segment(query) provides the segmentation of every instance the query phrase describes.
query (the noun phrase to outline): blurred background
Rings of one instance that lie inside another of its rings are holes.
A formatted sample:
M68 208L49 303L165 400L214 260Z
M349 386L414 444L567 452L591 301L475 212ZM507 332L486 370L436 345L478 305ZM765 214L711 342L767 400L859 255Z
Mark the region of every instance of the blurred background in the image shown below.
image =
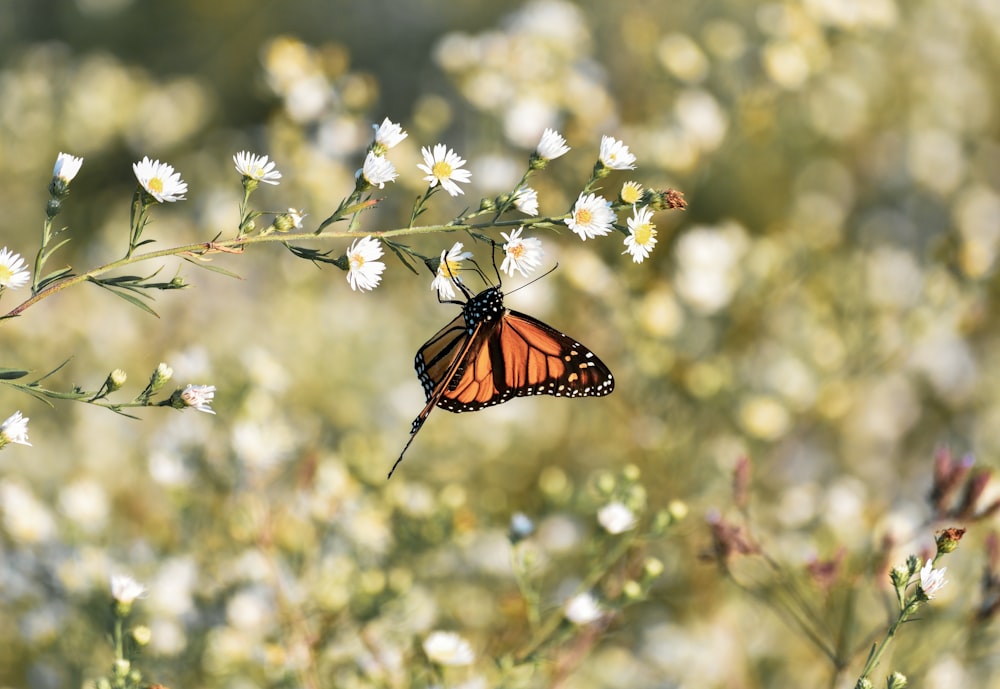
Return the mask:
M87 405L45 404L0 388L0 417L19 409L29 417L32 447L10 446L0 456L0 686L72 687L107 671L107 576L129 571L151 589L136 613L153 633L140 661L146 677L174 687L300 686L307 666L332 686L423 686L416 642L433 627L460 630L482 658L501 657L527 638L524 608L511 574L508 519L521 511L535 521L543 608L553 610L593 568L601 481L634 466L650 514L679 499L691 516L669 535L642 544L666 569L644 599L617 617L564 687L854 685L849 671L838 679L815 648L699 558L710 542L703 516L730 506L731 470L742 454L754 460L753 517L772 553L796 567L846 551L845 579L868 586L855 626L858 649L885 620L884 583L873 562L882 553L895 563L932 543L935 513L928 503L934 451L945 446L992 470L1000 443L1000 325L995 317L1000 214L1000 5L989 0L841 0L618 2L192 2L9 0L0 6L0 196L2 244L30 259L37 250L52 164L61 150L86 158L58 221L73 240L52 262L82 270L114 260L126 247L134 162L146 155L171 163L189 185L187 201L156 208L146 235L166 247L234 233L242 190L231 156L244 149L271 156L284 177L253 196L259 210L304 209L313 228L349 193L376 123L389 116L410 134L389 156L401 173L362 229L401 228L423 186L419 148L444 141L469 161L473 181L462 198L436 197L425 222L445 221L516 184L544 127L557 128L574 149L533 179L543 215L566 213L591 172L602 134L621 138L638 157L638 170L605 179L609 199L625 181L684 191L689 209L656 214L661 243L643 265L623 256L619 234L583 244L571 233L542 235L553 274L508 298L508 303L574 335L601 356L618 379L612 397L591 400L523 399L474 414L433 413L390 484L384 480L424 399L411 362L418 347L458 312L391 257L379 290L354 294L337 268L312 266L273 246L213 259L238 281L173 260L139 268L184 277L193 287L157 297L155 319L88 285L43 301L3 327L6 366L46 371L69 359L50 384L97 388L110 369L125 368L134 395L161 360L173 366L176 383L216 384L215 415L144 409L138 422ZM982 686L995 672L995 628L971 621L991 520L979 519L949 566L950 585L892 661L927 686ZM459 235L429 235L412 243L429 256L461 240L488 266L488 252ZM496 672L482 659L465 684L490 687ZM552 678L541 669L523 684L546 687ZM4 312L27 295L4 293Z

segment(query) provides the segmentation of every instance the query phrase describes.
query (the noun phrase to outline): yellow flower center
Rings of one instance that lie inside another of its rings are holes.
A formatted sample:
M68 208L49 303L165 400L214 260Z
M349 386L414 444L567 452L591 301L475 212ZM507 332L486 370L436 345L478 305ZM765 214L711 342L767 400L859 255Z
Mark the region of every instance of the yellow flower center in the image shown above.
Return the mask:
M639 184L632 182L628 182L623 185L621 193L621 198L624 203L631 204L635 204L640 198L642 189Z
M593 215L589 209L584 208L578 210L575 214L575 219L577 223L581 224L586 225L591 223L593 219Z
M9 267L5 265L0 265L0 286L5 286L9 284L13 276L13 273Z
M350 268L353 270L360 270L365 263L364 257L359 254L351 255L350 262Z
M655 226L651 223L646 222L636 228L635 227L634 236L635 242L640 245L644 246L649 243L652 238L656 236Z
M461 267L461 263L457 261L446 260L439 266L439 273L445 277L453 280L458 274Z
M453 169L451 165L445 161L437 161L432 167L432 174L439 179L447 179L452 175Z
M164 187L163 182L160 178L156 177L152 177L147 183L146 187L149 192L158 194L163 192Z
M518 244L509 247L507 251L508 256L510 256L515 259L520 259L524 255L526 250L524 244Z

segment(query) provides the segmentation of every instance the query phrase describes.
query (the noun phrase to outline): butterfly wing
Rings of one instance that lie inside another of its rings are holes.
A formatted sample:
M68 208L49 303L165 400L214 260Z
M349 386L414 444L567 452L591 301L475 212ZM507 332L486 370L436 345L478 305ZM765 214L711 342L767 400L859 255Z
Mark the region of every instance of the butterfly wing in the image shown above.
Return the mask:
M501 318L491 323L492 328L476 334L478 342L469 348L437 403L440 407L454 412L473 411L508 401L514 397L544 394L564 397L605 396L614 390L614 377L604 363L586 347L567 335L528 315L507 309Z

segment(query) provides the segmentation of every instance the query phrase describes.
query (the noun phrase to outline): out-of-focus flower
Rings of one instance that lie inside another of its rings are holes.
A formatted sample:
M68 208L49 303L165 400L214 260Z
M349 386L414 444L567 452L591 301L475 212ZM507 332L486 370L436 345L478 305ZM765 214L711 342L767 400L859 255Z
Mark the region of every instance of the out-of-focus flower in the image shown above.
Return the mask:
M433 631L423 641L424 652L431 661L439 665L448 666L468 666L474 662L475 656L470 644L457 633L441 631Z
M514 194L513 202L516 208L521 212L527 215L534 216L538 214L538 200L537 191L530 187L520 187Z
M28 440L28 424L29 418L23 416L19 410L5 420L0 426L0 447L10 443L22 444L30 446L32 444Z
M276 162L268 160L268 155L260 156L247 151L243 151L233 156L237 171L244 177L259 182L263 182L268 184L277 185L282 175L276 168Z
M629 181L624 183L620 192L619 196L622 202L628 204L633 205L639 201L642 195L643 190L641 185L634 181Z
M613 137L608 136L604 136L601 143L599 157L601 163L607 168L616 170L635 169L634 163L636 159L635 155L630 152L628 146Z
M934 563L932 559L928 559L923 567L920 571L920 582L919 587L927 599L932 599L944 586L948 582L944 578L947 568L943 567L939 569L934 568Z
M623 240L627 250L622 253L629 253L635 263L640 263L647 258L657 242L655 225L651 222L652 210L648 208L634 208L633 215L627 222L630 234Z
M531 518L521 512L516 512L511 517L509 527L509 538L512 543L517 543L529 537L534 533L535 525Z
M145 157L140 161L133 164L133 169L139 183L147 193L160 203L184 200L188 187L171 165Z
M424 178L432 188L439 184L453 197L465 192L458 186L457 182L466 183L470 181L471 171L461 169L467 162L444 144L437 144L431 149L423 146L421 150L424 160L424 164L418 164L418 168L427 174Z
M570 217L565 220L566 224L583 240L608 234L611 230L616 217L610 203L601 196L592 193L585 196L581 194L575 204Z
M536 149L536 154L541 158L547 161L557 159L572 149L567 146L564 138L556 131L550 128L546 128Z
M68 185L75 177L81 168L84 159L81 157L77 157L66 153L60 152L57 157L53 170L53 176L61 180L63 183Z
M386 182L393 182L397 178L398 173L391 161L382 156L369 151L364 162L362 170L362 174L365 180L371 185L383 189Z
M636 515L624 504L616 501L608 504L598 510L597 517L599 523L607 532L614 535L622 533L635 527L637 523Z
M590 592L586 592L575 595L566 602L564 606L564 612L566 619L573 623L581 626L592 623L602 617L603 612L596 598Z
M445 300L456 299L455 284L460 281L458 273L461 268L461 262L472 257L471 252L462 252L463 244L457 241L447 252L443 251L441 257L436 276L432 282L431 288L437 290L440 299Z
M383 256L383 249L378 241L369 235L361 239L357 239L352 243L347 252L349 267L347 279L353 290L369 291L378 286L382 274L385 269L385 263L377 260Z
M206 413L215 414L215 411L208 406L212 403L216 390L216 386L196 385L188 384L180 394L180 397L184 405Z
M509 233L500 233L506 241L503 247L505 256L501 265L501 270L511 277L516 271L525 277L541 264L541 258L543 254L541 241L534 237L520 237L524 227L520 227Z
M386 117L380 125L373 125L375 132L375 142L387 150L396 146L408 136L408 133L401 128L400 124L392 122Z
M0 289L16 289L26 284L30 278L30 273L26 268L26 264L21 255L13 252L4 247L0 252Z
M113 575L110 580L111 595L116 602L126 605L133 603L136 599L145 597L147 593L147 588L130 576L126 575Z

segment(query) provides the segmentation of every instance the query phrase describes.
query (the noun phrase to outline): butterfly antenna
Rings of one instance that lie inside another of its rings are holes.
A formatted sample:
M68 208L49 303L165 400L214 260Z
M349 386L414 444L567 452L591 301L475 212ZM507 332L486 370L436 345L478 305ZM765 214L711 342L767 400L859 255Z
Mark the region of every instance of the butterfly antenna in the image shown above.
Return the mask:
M538 281L546 277L552 273L557 269L559 264L557 262L553 267L544 273L524 284L519 286L516 288L505 293L505 295L509 295Z
M502 283L501 275L496 262L496 250L499 245L497 242L491 239L492 247L491 255L492 263L497 279L496 285L499 287Z
M412 431L410 436L399 456L392 466L387 476L387 480L391 479L392 476L398 466L403 460L405 453L412 443L419 428L419 426L416 430Z

